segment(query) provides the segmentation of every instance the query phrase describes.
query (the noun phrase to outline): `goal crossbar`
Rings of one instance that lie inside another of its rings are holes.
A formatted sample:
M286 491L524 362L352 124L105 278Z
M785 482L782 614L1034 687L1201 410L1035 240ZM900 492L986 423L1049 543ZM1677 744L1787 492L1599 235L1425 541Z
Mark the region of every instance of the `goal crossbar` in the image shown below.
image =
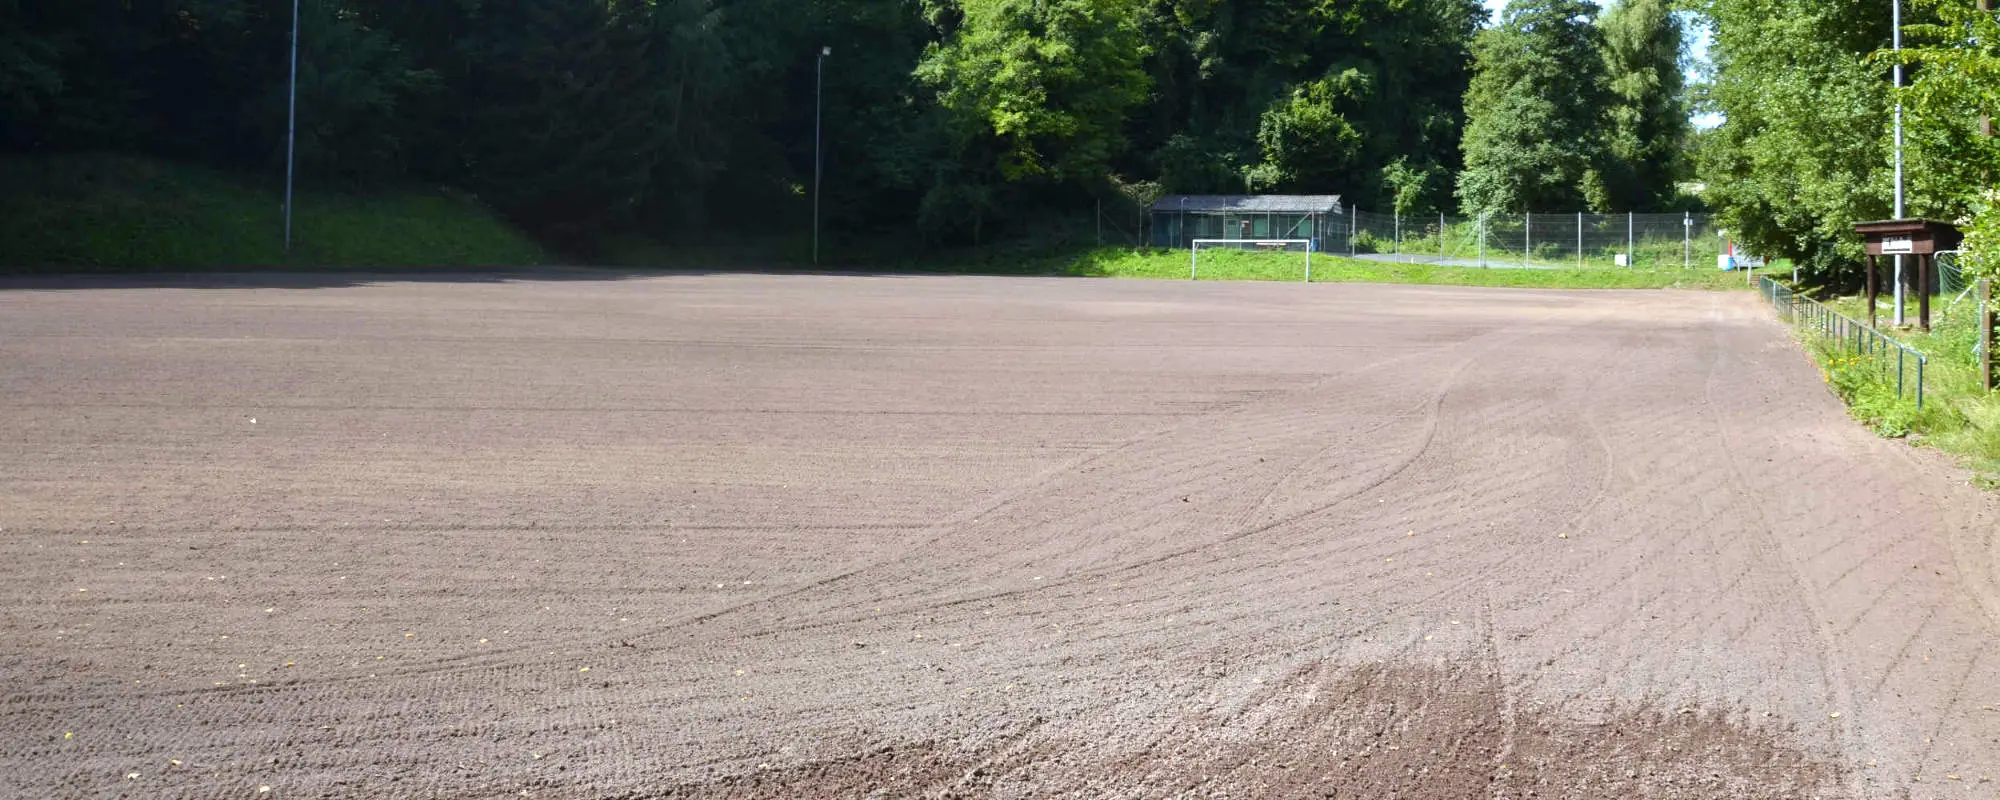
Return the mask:
M1302 245L1305 258L1305 282L1311 282L1312 258L1314 247L1313 240L1305 239L1193 239L1191 245L1191 257L1190 280L1197 279L1199 254L1203 245L1231 245L1238 249L1250 248L1260 250L1288 248L1295 245Z

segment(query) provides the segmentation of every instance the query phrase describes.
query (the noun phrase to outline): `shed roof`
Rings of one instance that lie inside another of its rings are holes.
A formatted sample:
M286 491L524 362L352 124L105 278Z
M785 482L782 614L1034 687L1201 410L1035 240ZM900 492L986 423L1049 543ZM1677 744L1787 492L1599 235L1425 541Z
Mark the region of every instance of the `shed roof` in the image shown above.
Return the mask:
M1151 207L1160 212L1223 213L1334 213L1341 210L1340 195L1170 195L1162 198Z

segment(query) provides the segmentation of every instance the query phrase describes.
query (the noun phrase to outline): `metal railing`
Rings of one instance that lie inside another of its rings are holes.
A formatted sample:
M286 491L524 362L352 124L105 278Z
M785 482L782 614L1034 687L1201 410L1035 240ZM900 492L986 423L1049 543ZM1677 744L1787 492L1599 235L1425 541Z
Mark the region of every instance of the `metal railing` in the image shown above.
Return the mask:
M1761 290L1782 318L1800 328L1811 328L1828 342L1875 363L1884 382L1892 365L1895 371L1895 383L1898 399L1904 397L1909 363L1914 362L1914 383L1916 408L1921 411L1924 407L1927 356L1864 323L1839 313L1824 304L1798 294L1774 279L1765 276L1760 278Z

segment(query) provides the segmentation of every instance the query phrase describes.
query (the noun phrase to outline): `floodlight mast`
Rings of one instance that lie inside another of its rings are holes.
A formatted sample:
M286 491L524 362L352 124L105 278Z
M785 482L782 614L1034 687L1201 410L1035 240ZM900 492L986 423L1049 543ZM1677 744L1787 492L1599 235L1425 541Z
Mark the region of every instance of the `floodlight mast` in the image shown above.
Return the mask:
M290 76L288 88L287 175L284 209L284 241L286 253L290 253L292 246L293 202L295 167L295 150L297 107L298 48L299 42L299 0L293 0L293 22L290 53Z
M832 54L831 46L823 46L816 62L815 135L815 161L813 199L813 229L812 262L816 267L820 261L820 209L821 187L823 180L822 118L824 61Z
M1900 95L1904 74L1900 56L1902 39L1901 28L1901 0L1891 0L1892 10L1892 48L1898 55L1893 67L1893 84L1898 93L1894 114L1894 202L1893 217L1900 220L1906 217L1905 192L1904 138L1904 109ZM1905 298L1903 268L1905 258L1898 253L1895 258L1894 322L1899 326L1905 324Z

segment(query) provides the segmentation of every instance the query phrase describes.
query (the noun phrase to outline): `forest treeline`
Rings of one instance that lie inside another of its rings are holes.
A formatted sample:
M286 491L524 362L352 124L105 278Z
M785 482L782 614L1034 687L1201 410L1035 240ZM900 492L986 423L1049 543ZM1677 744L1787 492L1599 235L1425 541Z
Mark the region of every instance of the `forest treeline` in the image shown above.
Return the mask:
M637 233L671 243L711 239L798 241L810 231L816 105L823 112L825 226L831 241L865 253L870 241L941 247L1027 235L1051 218L1087 221L1100 200L1135 206L1163 193L1335 193L1366 209L1414 214L1675 210L1703 203L1754 253L1795 258L1810 271L1851 275L1859 251L1851 223L1890 215L1892 109L1899 96L1908 108L1910 212L1970 225L1977 249L1996 241L1991 187L2000 156L1986 120L2000 84L2000 28L1983 0L1909 0L1904 55L1890 54L1889 0L1513 0L1496 20L1473 0L302 0L298 151L302 183L325 191L418 184L466 191L546 241L581 253L608 237ZM0 0L0 152L128 151L282 177L291 4L282 0ZM1705 24L1715 33L1707 79L1686 86L1686 25ZM1888 74L1899 57L1911 67L1910 87L1897 95ZM1690 112L1720 114L1719 128L1691 130Z
M1379 210L1650 210L1672 205L1687 163L1680 21L1668 0L1618 0L1607 13L1585 0L1517 0L1495 27L1475 0L443 0L302 0L298 149L301 180L311 186L358 189L401 182L461 188L551 242L574 247L626 231L672 240L700 235L793 237L806 229L814 164L814 115L823 65L826 229L837 238L885 237L949 245L1010 235L1053 213L1082 212L1105 198L1144 201L1163 192L1329 193ZM283 0L0 0L0 147L13 152L123 151L283 174L291 6Z

